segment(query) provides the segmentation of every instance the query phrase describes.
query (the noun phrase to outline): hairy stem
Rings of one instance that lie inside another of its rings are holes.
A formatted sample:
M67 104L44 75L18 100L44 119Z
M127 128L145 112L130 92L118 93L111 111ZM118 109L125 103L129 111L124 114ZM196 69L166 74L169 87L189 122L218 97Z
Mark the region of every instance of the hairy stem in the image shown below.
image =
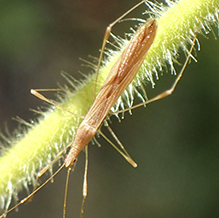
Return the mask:
M75 92L67 91L63 94L59 96L60 100L58 104L72 113L53 107L47 112L42 114L38 121L23 128L11 141L11 147L2 151L2 155L0 159L0 208L4 210L8 208L13 197L17 200L18 192L29 184L34 183L37 173L50 163L57 155L61 151L72 141L77 128L82 119L73 114L84 115L90 107L93 101L94 76L90 76L82 83L78 83ZM143 98L146 98L139 93L145 92L143 90L139 91L139 87L142 88L145 81L150 81L154 85L153 76L158 77L158 72L167 64L171 65L171 70L174 71L173 64L175 58L177 58L177 53L180 48L187 52L188 50L187 45L191 43L196 32L202 29L204 33L208 33L211 29L211 24L218 25L218 12L219 0L182 0L175 2L168 2L168 6L156 5L149 2L147 4L152 12L152 16L158 20L158 31L154 42L146 57L144 64L139 71L137 76L127 90L125 95L117 102L116 108L126 105L131 106L134 92ZM121 51L110 52L108 59L100 69L97 86L97 91L99 90L113 65L120 54L127 41L122 42L118 40L118 44L122 44ZM68 82L73 85L74 82Z

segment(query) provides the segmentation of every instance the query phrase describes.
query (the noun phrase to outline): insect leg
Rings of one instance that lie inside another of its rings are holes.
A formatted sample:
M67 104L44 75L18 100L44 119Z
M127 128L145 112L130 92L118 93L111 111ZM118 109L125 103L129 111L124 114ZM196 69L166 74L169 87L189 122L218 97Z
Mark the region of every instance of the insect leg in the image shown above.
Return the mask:
M99 71L101 64L101 63L103 56L104 51L107 41L108 40L113 26L121 20L126 16L132 11L138 7L142 4L148 0L144 0L140 2L134 6L126 12L121 16L115 20L115 21L108 25L108 27L106 28L103 40L100 54L97 67L96 71L96 75L94 87L94 100L96 97L96 87L98 76Z
M110 143L110 146L111 144L114 149L115 147L115 150L119 152L133 167L137 167L137 165L134 161L130 156L129 154L125 154L128 152L125 152L125 153L118 148L112 141L103 134L101 130L98 130L102 137L109 143Z
M64 108L58 104L50 100L40 93L38 92L41 91L46 91L43 89L31 89L30 93L31 91L31 95L32 94L38 98L52 105L53 105L59 109L60 109L71 114L81 118L82 118L83 120L84 116L79 116L79 115L72 112ZM61 88L60 90L62 90Z
M171 87L158 95L146 101L136 105L130 108L129 108L115 112L114 114L125 113L123 112L129 111L136 108L143 106L145 106L145 105L161 99L171 95L174 91L184 72L187 65L189 61L192 56L192 51L195 45L196 38L196 34L193 41L193 42L187 57L185 62L181 70L176 79Z

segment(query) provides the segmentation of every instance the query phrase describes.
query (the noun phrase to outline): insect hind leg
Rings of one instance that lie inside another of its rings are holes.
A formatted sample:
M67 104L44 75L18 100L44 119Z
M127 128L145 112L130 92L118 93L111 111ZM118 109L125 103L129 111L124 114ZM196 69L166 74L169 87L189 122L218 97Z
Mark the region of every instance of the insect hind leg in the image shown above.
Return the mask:
M152 98L147 100L147 101L141 103L126 109L117 111L114 113L113 114L119 115L117 114L123 113L142 106L146 106L148 104L164 98L170 96L174 91L182 76L189 61L192 56L192 52L195 45L195 41L197 40L197 34L196 34L193 40L193 42L188 54L188 55L184 64L180 72L176 78L172 86L168 89L164 91L156 96Z

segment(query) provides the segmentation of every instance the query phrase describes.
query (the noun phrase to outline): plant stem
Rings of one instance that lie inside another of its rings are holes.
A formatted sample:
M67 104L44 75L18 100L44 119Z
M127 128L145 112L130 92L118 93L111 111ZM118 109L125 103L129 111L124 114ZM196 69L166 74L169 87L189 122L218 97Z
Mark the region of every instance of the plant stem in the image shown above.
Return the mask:
M30 184L34 184L37 173L50 163L73 139L76 131L81 119L75 115L51 106L51 110L42 114L38 121L36 121L29 127L24 128L12 139L11 148L3 151L0 161L0 206L3 210L7 209L13 196L15 199L19 191ZM173 64L174 60L177 56L177 53L180 48L186 52L188 51L187 45L191 43L195 33L202 28L204 33L209 33L211 24L218 25L218 10L219 0L181 0L175 3L169 2L169 7L158 5L154 5L147 3L153 10L155 18L158 20L158 31L154 42L146 57L144 66L142 66L133 82L126 91L130 95L129 100L133 98L133 91L138 92L136 88L139 84L143 84L146 80L151 82L154 86L153 76L158 77L158 71L161 71L165 63L170 64L172 72L174 71ZM93 98L94 76L89 76L83 83L78 85L77 89L73 92L67 91L60 98L59 105L73 113L83 116L88 110L92 104ZM113 65L121 53L122 47L120 51L116 51L110 54L107 61L103 65L100 70L98 80L97 91L99 90ZM127 42L124 41L123 48ZM133 103L124 102L129 105ZM126 98L120 98L125 100Z

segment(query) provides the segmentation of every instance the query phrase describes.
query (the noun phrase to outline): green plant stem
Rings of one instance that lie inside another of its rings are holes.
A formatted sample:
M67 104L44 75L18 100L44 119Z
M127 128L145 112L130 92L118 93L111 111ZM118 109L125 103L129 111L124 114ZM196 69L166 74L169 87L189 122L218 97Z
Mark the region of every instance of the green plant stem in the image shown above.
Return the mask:
M84 115L90 107L93 101L94 76L91 76L84 82L77 87L77 91L73 92L67 91L64 96L60 101L60 105L67 110L71 111L72 114L54 107L50 111L42 114L41 118L37 121L29 128L22 129L20 133L16 135L12 141L10 149L4 150L0 160L0 208L7 209L11 201L12 196L16 197L18 192L30 183L34 183L37 174L41 169L49 164L57 155L61 151L73 140L77 128L82 120L73 114ZM173 64L173 59L176 55L179 48L187 51L187 44L191 43L194 33L204 27L204 32L208 32L208 27L214 23L217 25L217 21L219 0L182 0L166 8L162 11L157 11L155 16L158 21L158 30L156 38L151 48L146 57L144 66L140 69L137 77L129 88L130 91L138 82L143 83L142 78L145 78L153 83L153 75L156 75L158 70L167 62L171 67ZM98 81L97 91L99 90L113 65L121 52L116 51L109 59L100 70Z

